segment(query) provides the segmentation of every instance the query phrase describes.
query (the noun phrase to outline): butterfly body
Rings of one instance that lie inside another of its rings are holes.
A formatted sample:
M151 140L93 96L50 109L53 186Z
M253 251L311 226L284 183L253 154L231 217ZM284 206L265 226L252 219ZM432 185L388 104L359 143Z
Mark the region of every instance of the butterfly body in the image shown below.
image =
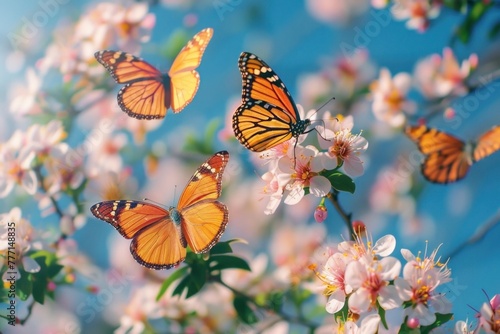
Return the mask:
M425 157L421 167L423 176L427 179L432 182L444 184L457 181L465 177L468 172L471 165L499 150L500 150L500 126L496 126L491 129L478 138L477 142L470 142L466 143L459 139L451 135L433 128L429 128L424 125L417 126L407 126L406 131L407 136L418 144L419 149Z
M242 77L242 103L235 112L233 116L233 128L236 138L247 148L256 152L262 152L289 140L305 133L307 128L311 123L309 119L302 120L296 105L289 91L276 73L261 59L255 55L244 51L239 57L239 67Z
M204 52L213 34L212 28L207 28L196 34L179 53L173 62L169 71L164 73L142 59L131 54L122 51L104 50L95 53L95 57L106 69L117 83L125 84L118 93L117 98L120 108L130 116L139 119L160 119L165 117L167 111L170 107L174 113L178 113L192 101L199 87L199 75L196 69L200 64Z
M228 221L228 211L226 206L217 200L221 192L222 175L230 155L224 150L214 155L198 168L181 195L177 206L166 209L160 206L144 201L118 200L100 202L91 207L91 211L95 217L109 223L124 237L132 240L130 247L131 252L135 260L146 267L154 269L167 269L177 265L185 259L187 245L196 253L204 253L208 251L218 242L224 231Z

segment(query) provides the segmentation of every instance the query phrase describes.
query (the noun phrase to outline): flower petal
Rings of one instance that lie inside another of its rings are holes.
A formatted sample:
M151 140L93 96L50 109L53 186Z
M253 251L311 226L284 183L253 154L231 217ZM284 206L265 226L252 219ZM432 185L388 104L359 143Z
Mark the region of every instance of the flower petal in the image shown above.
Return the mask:
M378 255L384 257L390 255L394 250L396 246L396 238L392 235L389 234L384 236L377 240L373 248L373 251Z
M33 259L27 256L24 256L22 259L23 266L25 271L30 273L34 273L39 272L41 268L39 264Z
M334 314L339 311L343 308L345 304L346 296L344 292L340 289L337 289L336 291L331 294L328 298L328 300L326 306L326 311L331 314Z
M331 190L331 186L330 182L326 177L319 175L318 175L311 178L309 192L310 190L310 193L317 197L323 197L327 195L330 191Z

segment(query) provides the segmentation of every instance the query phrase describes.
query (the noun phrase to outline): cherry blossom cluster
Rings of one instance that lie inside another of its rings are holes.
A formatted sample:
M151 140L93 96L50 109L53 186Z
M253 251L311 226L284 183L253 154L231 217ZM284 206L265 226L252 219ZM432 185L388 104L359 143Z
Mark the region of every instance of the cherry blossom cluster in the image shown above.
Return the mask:
M391 235L386 235L374 243L369 238L366 242L358 235L355 241L345 241L338 244L336 248L328 248L324 265L311 265L320 281L323 288L323 294L327 297L326 312L335 315L335 328L358 328L364 333L374 333L386 323L384 316L386 311L403 308L403 312L399 313L400 319L394 323L395 316L391 316L390 328L411 328L413 329L433 325L439 317L447 316L451 310L451 304L440 290L447 283L451 281L451 272L446 263L442 263L437 256L438 248L430 254L412 254L408 249L402 249L401 253L406 262L404 267L396 257L390 256L396 248L396 238Z
M259 156L267 161L268 170L262 175L262 179L267 183L264 187L263 194L270 199L264 213L273 214L283 199L285 204L292 205L297 204L308 193L320 198L328 195L332 189L332 185L329 179L321 173L343 167L346 174L355 177L363 174L364 170L360 155L368 148L368 142L361 135L352 133L353 119L349 116L341 120L332 116L329 112L325 112L323 120L324 126L317 126L318 140L320 149L313 145L302 146L301 144L305 139L305 135L300 136L297 142L293 139L264 152ZM302 119L309 119L315 121L315 110L310 111L305 116L301 106L297 106Z

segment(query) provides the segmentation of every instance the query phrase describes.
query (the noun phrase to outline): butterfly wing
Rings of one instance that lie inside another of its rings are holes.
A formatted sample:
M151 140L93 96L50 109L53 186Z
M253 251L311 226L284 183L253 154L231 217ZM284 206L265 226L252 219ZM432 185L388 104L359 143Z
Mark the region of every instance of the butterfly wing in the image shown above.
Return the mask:
M495 126L490 130L483 134L478 140L475 148L473 154L475 162L486 157L499 150L500 150L500 126Z
M95 53L95 57L108 71L117 83L121 83L126 85L120 90L117 97L120 108L130 116L139 119L155 119L164 118L168 107L165 94L166 90L162 73L153 66L141 59L125 52L117 51L103 50Z
M422 173L429 181L444 184L454 182L465 177L472 163L470 156L465 150L465 143L453 136L432 128L428 128L424 125L412 126L406 128L406 132L409 137L418 144L420 151L426 156L422 166Z
M218 242L224 231L228 222L228 211L225 205L217 201L205 201L186 208L182 211L183 220L181 225L184 237L192 250L196 253L203 253L209 250Z
M229 160L229 155L227 151L222 151L215 154L199 167L191 179L180 197L178 205L178 209L182 216L181 223L182 233L192 250L196 253L200 253L208 251L217 242L224 231L228 221L228 211L225 205L217 201L221 193L221 185L223 172Z
M279 77L262 59L251 53L243 52L239 59L239 67L242 77L242 105L238 108L233 116L233 129L236 137L244 146L253 151L260 152L271 148L292 138L305 133L306 127L310 124L310 120L301 120L299 113L291 95Z
M165 117L167 109L165 97L165 87L162 81L154 79L150 79L126 84L119 92L117 97L120 108L130 116L139 119L160 119Z
M168 210L147 202L122 200L115 201L106 201L95 204L90 209L95 217L111 224L123 236L128 239L133 239L131 244L130 251L137 262L149 268L156 269L168 269L178 264L185 259L186 253L186 241L180 237L180 234L175 225L170 218Z
M208 28L201 31L195 35L179 53L175 59L168 73L171 83L170 88L171 92L170 101L171 107L174 113L178 113L192 101L199 87L199 74L195 69L200 65L203 54L213 34L213 29Z
M155 270L168 269L173 267L184 261L186 254L186 240L180 237L180 232L174 223L169 219L165 219L158 222L146 229L141 230L133 240L130 247L133 257L142 265Z

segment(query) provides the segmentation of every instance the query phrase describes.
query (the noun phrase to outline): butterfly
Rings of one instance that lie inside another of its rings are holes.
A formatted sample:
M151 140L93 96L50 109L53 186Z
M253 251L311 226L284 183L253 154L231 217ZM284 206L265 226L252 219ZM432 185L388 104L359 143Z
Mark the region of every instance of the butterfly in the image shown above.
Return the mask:
M125 84L118 93L117 98L120 108L130 116L139 119L157 119L164 118L168 109L172 109L174 113L178 113L192 101L199 87L199 74L195 69L200 65L203 54L213 34L213 29L207 28L196 34L179 53L174 60L170 69L167 73L162 73L153 66L140 58L125 52L106 50L96 52L94 56L108 71L117 83Z
M130 250L135 260L139 263L149 268L158 270L171 268L182 262L186 256L186 247L189 246L194 253L206 253L217 243L224 231L228 222L228 210L226 206L217 200L221 194L221 186L222 176L229 159L228 151L222 151L215 154L199 167L191 178L179 199L177 206L167 209L149 202L129 200L115 200L101 202L92 206L90 210L95 217L109 223L124 237L132 240Z
M471 165L476 162L490 155L496 151L500 150L500 126L496 126L491 129L479 137L475 143L465 143L459 139L446 133L433 128L429 128L424 125L417 126L407 126L406 131L407 136L418 144L419 150L426 156L422 166L422 173L426 179L432 182L444 184L457 181L465 177Z
M242 77L242 104L238 107L233 116L233 129L236 137L244 146L252 151L261 152L276 146L292 138L296 138L305 133L307 128L312 122L308 119L301 119L296 105L289 91L276 73L261 59L255 55L244 51L239 58L239 67Z

